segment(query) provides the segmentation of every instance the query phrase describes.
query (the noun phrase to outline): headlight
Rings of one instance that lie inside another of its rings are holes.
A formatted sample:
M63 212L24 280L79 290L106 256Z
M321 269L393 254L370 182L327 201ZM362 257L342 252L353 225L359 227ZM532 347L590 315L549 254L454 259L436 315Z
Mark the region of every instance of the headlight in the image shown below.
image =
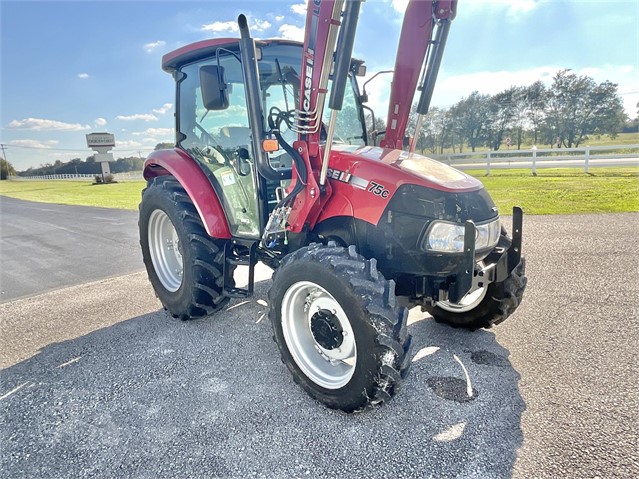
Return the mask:
M434 221L430 226L422 241L421 246L422 250L428 251L447 252L463 252L464 245L465 227L462 225L440 221ZM475 249L478 250L494 247L498 242L501 229L499 217L488 223L476 225Z

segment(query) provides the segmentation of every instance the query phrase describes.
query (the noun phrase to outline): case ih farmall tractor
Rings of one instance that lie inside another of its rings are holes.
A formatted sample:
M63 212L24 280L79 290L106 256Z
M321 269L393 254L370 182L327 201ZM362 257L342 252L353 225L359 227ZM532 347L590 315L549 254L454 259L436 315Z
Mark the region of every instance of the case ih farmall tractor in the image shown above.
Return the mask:
M176 148L153 152L145 162L144 175L149 183L141 198L139 227L144 261L155 292L170 315L184 320L218 313L230 299L248 297L253 293L254 269L259 260L275 270L269 296L269 315L282 359L302 388L329 407L353 412L388 400L398 391L411 363L406 307L420 306L440 322L471 330L490 327L506 319L519 306L526 283L521 247L522 212L514 208L512 237L501 226L497 208L479 181L432 159L401 150L413 98L419 83L419 119L427 112L448 31L456 9L456 1L410 1L405 15L394 72L386 130L379 147L368 142L362 95L355 79L364 72L363 62L351 57L361 1L309 1L304 44L287 40L252 40L245 16L237 18L241 37L204 40L164 55L162 68L173 75L177 85ZM235 287L233 272L238 265L248 265L249 277L247 288Z

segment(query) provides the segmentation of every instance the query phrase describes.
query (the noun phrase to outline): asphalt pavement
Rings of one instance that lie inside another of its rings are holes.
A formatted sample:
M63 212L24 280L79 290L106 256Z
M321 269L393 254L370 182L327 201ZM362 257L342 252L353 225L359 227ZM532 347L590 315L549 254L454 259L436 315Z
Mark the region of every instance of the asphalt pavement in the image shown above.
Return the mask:
M307 396L295 383L280 359L265 312L269 282L264 272L251 301L235 301L219 314L196 321L175 321L162 311L143 272L108 278L0 304L0 470L2 477L395 477L475 477L480 478L639 477L637 433L638 402L636 348L639 343L639 259L636 253L639 214L525 217L523 253L527 255L529 284L522 304L514 316L492 330L471 333L437 325L428 315L412 309L409 328L413 336L413 368L397 398L380 408L353 415L327 409Z
M138 241L137 212L113 209L38 203L0 196L0 303L14 299L102 278L140 271L143 267Z

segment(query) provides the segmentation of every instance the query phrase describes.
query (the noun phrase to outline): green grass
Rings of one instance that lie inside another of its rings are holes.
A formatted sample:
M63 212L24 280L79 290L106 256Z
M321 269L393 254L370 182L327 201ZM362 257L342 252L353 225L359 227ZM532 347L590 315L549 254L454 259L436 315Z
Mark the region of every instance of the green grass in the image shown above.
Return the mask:
M594 136L590 136L589 140L585 142L583 146L598 146L621 145L639 144L639 132L634 132L632 133L620 133L617 137L613 139L606 135L598 137Z
M145 185L145 181L136 181L99 185L93 185L89 182L77 181L66 181L56 180L54 181L0 181L0 195L21 199L39 202L72 205L80 205L124 209L137 209L141 196L141 191Z
M507 214L515 204L521 206L527 214L615 213L639 211L639 168L593 168L589 175L578 169L540 169L536 177L532 176L530 170L494 170L488 178L480 172L471 173L482 181L502 213ZM88 183L71 181L0 181L0 195L40 202L104 207L136 210L140 199L140 193L145 184L141 181L104 185L92 185Z
M527 214L617 213L639 211L639 168L593 168L589 175L578 169L548 169L538 170L538 174L535 178L529 170L494 170L489 177L477 172L471 173L482 181L502 213L506 214L515 205L521 206Z

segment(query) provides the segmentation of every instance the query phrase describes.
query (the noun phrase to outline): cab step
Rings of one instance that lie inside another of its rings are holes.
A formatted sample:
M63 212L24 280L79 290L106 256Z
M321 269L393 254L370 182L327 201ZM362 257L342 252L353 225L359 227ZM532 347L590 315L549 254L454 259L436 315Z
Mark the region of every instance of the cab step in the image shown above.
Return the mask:
M233 240L225 243L224 258L224 275L223 296L231 298L247 298L253 295L254 289L254 273L257 260L256 252L258 245L258 241L243 242L239 240ZM246 288L238 288L234 286L233 275L236 266L249 266L249 274L248 283ZM248 250L248 253L239 254L238 250Z

